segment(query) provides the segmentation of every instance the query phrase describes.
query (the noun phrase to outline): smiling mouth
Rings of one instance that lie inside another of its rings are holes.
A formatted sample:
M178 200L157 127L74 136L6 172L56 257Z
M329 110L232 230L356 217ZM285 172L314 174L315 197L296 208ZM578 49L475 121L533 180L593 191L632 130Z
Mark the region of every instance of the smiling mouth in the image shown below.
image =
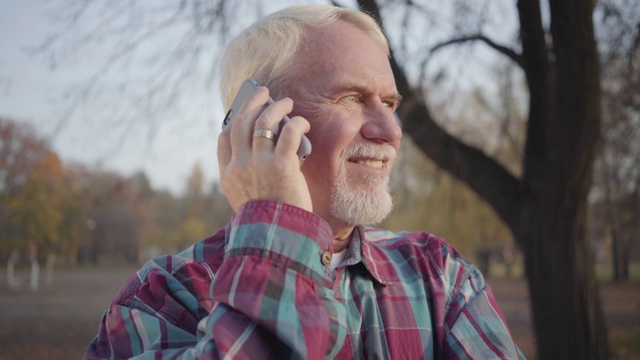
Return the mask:
M357 164L374 168L378 169L383 168L386 164L388 160L384 159L350 159L350 162L356 163Z
M345 148L341 155L343 161L364 167L362 170L369 169L370 171L383 172L381 171L387 172L392 165L396 157L396 151L391 145L384 145L360 144Z

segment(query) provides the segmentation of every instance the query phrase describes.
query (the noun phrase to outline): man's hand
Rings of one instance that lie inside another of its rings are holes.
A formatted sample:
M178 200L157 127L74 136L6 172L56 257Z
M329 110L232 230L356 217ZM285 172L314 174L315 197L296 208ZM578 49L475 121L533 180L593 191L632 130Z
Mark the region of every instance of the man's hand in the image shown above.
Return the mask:
M300 116L293 117L280 131L279 124L281 119L293 110L293 101L288 98L277 101L265 108L269 98L269 92L264 86L259 91L247 100L237 113L232 123L224 128L218 139L218 157L221 186L235 212L241 205L252 200L274 200L290 204L309 211L313 211L311 198L306 181L300 169L300 160L296 154L303 134L309 131L310 126L307 120ZM264 137L253 137L255 130L269 130L279 138L276 145L273 140Z

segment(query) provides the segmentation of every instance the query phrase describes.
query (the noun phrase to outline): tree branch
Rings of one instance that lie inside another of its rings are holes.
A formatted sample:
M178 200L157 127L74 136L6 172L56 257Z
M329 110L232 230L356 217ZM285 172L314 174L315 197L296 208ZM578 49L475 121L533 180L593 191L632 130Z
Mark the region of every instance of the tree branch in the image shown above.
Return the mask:
M483 42L493 49L506 56L513 61L522 68L524 69L524 63L521 55L514 50L506 46L497 44L492 40L481 34L476 34L452 39L445 42L440 43L436 45L430 49L430 55L443 48L450 45L460 44L471 41L479 41Z
M428 108L423 102L419 93L412 89L403 71L392 56L390 60L398 90L405 98L398 110L398 114L403 124L403 132L409 135L425 154L440 166L454 176L467 184L482 198L492 205L498 214L511 228L515 229L518 223L518 216L513 210L521 200L521 188L520 181L512 175L501 165L478 149L467 145L448 133L435 122ZM380 22L380 12L375 0L358 0L359 5Z

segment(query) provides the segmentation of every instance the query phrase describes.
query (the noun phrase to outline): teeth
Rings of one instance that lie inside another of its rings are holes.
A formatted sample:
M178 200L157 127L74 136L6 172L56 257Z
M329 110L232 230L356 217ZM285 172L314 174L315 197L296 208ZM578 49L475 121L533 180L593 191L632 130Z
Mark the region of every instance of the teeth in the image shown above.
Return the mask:
M383 166L383 162L380 160L360 160L356 163L363 165L372 167L377 168L382 168Z

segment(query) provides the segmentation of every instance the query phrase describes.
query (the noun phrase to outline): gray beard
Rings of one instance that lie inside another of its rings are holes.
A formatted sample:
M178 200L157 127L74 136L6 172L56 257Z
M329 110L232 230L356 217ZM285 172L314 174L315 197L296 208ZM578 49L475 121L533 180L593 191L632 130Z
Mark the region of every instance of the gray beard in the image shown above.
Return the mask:
M362 155L375 157L382 154L391 159L395 159L395 149L389 146L359 145L344 150L341 158L341 166L334 181L331 196L331 212L333 216L352 225L374 225L383 221L393 209L393 199L390 193L389 176L367 176L361 180L368 185L363 188L352 188L352 180L347 178L345 165L348 158L355 155Z

